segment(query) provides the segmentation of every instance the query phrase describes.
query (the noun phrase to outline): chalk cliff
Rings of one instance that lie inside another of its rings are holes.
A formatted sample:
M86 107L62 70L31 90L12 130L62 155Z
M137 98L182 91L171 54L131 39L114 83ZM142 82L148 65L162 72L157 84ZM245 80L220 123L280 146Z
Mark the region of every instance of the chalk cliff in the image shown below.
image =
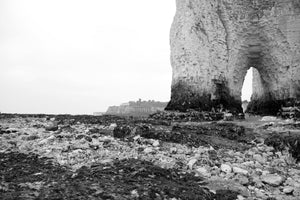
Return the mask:
M274 114L283 102L289 99L300 99L300 0L176 0L177 8L170 34L171 56L171 62L173 70L171 100L165 110L179 110L183 111L190 109L209 110L213 107L217 107L221 104L227 109L237 112L242 112L241 101L241 90L247 70L251 67L255 68L252 99L247 110L259 113Z

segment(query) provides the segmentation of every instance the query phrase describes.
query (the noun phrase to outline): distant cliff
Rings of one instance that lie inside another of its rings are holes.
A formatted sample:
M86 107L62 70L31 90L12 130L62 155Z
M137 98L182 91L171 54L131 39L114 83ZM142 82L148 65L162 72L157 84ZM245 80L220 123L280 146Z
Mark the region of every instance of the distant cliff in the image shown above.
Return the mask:
M131 101L127 103L124 103L119 106L111 106L107 109L106 114L115 115L119 115L138 116L146 116L155 112L164 110L167 104L167 102L160 102L152 100L146 101L142 101L141 100L134 102L135 101Z

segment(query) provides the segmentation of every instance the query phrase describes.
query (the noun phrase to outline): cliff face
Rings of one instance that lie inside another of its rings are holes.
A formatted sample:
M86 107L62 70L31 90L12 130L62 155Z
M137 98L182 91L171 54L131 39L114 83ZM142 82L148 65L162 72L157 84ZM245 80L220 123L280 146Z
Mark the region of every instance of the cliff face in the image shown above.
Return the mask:
M171 55L171 61L173 72L171 99L166 109L173 110L199 109L208 110L221 104L226 108L233 111L241 112L241 91L244 79L248 69L253 66L256 70L254 77L253 92L249 110L255 112L265 108L264 113L272 113L274 105L278 106L287 99L293 98L300 99L300 0L177 0L177 9L170 35Z

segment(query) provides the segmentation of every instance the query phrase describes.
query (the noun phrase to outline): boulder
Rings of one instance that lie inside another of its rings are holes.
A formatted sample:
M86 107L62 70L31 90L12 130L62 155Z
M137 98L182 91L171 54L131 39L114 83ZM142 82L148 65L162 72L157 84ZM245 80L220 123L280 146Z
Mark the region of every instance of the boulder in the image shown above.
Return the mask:
M116 127L115 127L113 131L113 136L117 138L125 138L130 136L132 132L132 128L130 126L126 125L121 125Z
M45 130L48 131L57 131L59 127L58 126L56 123L53 123L47 126L45 126Z
M224 173L228 174L232 172L232 170L231 166L230 166L226 164L222 164L221 167L221 171L226 172Z
M269 174L261 176L261 178L262 182L268 184L272 186L277 186L281 185L284 181L284 178L281 176L272 174Z
M248 175L250 173L246 170L238 167L234 167L232 168L234 173L245 175Z

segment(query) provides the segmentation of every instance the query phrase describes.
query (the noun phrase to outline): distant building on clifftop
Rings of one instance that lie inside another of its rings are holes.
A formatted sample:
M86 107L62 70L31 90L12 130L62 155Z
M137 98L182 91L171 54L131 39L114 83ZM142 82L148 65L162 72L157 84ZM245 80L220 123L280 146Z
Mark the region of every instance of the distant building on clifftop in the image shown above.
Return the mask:
M119 106L111 106L107 109L106 114L115 115L137 116L146 116L155 112L164 110L167 104L167 102L160 102L152 100L146 101L142 101L140 98L139 100L135 102L133 101L127 102L129 103L124 103Z
M93 115L96 116L101 116L105 114L105 112L94 112Z

